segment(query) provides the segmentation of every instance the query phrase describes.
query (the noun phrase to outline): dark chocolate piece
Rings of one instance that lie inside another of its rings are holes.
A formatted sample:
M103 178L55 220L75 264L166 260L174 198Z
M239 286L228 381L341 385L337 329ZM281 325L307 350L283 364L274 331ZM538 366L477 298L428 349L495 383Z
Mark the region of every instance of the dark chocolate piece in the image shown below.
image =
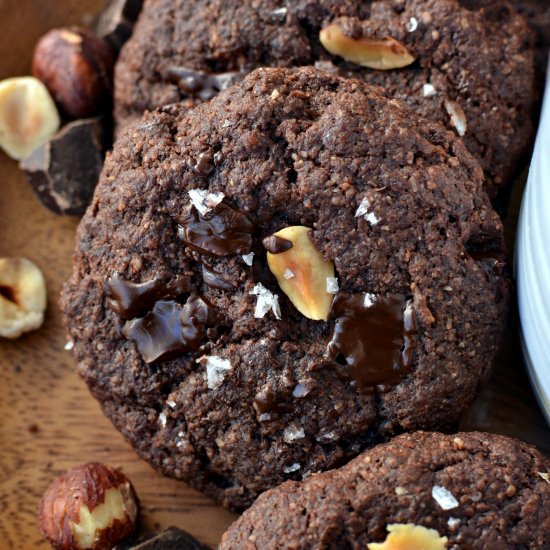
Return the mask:
M226 204L222 203L203 216L194 207L184 216L179 235L186 244L191 248L202 254L213 257L225 257L240 254L246 254L250 252L252 247L252 233L255 227L245 214L232 208Z
M229 291L234 290L234 285L230 282L223 278L221 274L209 269L203 265L202 270L203 280L205 284L213 288Z
M188 533L176 527L170 527L157 534L145 535L136 541L124 543L116 546L114 550L209 550L209 548L198 541Z
M340 295L335 298L332 306L331 315L335 320L332 336L327 348L327 357L346 366L345 373L357 385L359 392L367 392L377 385L395 385L409 372L415 347L416 323L410 306L403 295L373 296L371 300L365 300L365 294L348 296Z
M134 24L138 17L143 5L143 0L111 0L99 17L96 26L95 33L109 43L115 51L119 52L123 45L131 36Z
M197 351L206 335L206 326L214 321L214 308L200 296L192 295L183 306L175 301L158 301L151 312L144 317L126 322L122 330L123 336L135 342L144 360L149 363L170 359L183 353Z
M200 175L205 176L209 175L213 171L214 167L213 163L215 155L211 152L205 152L199 154L197 158L188 159L187 164L194 172Z
M19 164L25 172L37 197L43 205L57 214L82 215L91 200L103 166L103 133L102 120L97 118L74 121L68 124L53 137L35 150Z
M272 254L278 254L289 250L293 247L293 243L291 241L276 235L272 235L267 237L262 240L262 244L267 251Z
M191 277L183 275L178 275L171 277L160 275L154 279L140 283L129 282L116 274L108 279L104 284L105 293L108 297L108 306L125 320L129 320L143 315L152 309L157 301L174 299L192 290Z
M208 101L230 86L239 82L249 73L245 71L234 71L217 74L210 74L184 67L179 67L175 66L169 68L165 73L165 79L176 84L181 91L187 96L196 98L202 101Z

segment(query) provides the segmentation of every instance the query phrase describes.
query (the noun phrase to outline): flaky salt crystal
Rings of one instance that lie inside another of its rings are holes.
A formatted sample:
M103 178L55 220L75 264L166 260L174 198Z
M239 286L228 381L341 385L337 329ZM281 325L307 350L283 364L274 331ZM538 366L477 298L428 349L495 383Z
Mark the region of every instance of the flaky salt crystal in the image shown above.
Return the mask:
M295 275L291 270L287 268L284 273L284 278L288 280L293 278Z
M334 277L327 277L326 280L326 289L327 293L333 294L337 294L339 292L339 288L338 279Z
M165 414L164 413L160 413L159 416L159 420L162 426L165 427L167 422L167 418Z
M63 350L70 351L74 348L74 343L73 341L68 341L65 345Z
M466 133L467 129L467 121L464 112L459 104L453 101L445 101L445 107L449 116L450 116L451 122L455 128L459 136L463 137Z
M261 283L257 283L249 294L256 295L258 298L254 314L255 318L263 318L271 309L276 317L276 319L281 319L281 314L278 296L267 289Z
M232 369L230 361L217 356L208 356L206 359L206 375L207 385L209 389L216 389L221 386L228 371Z
M253 263L254 253L255 252L251 252L251 253L244 255L242 255L242 258L245 263L246 264L251 267Z
M291 465L284 468L284 473L291 473L297 471L301 468L301 465L299 463L295 463Z
M418 21L415 17L411 17L408 21L406 25L406 28L408 32L413 32L417 30L418 26Z
M367 309L373 306L376 300L376 296L375 295L370 293L366 293L364 299L364 307Z
M209 193L208 191L200 189L191 189L188 193L194 207L199 211L201 215L204 215L217 205L221 203L225 196L223 192L215 193Z
M432 84L428 83L427 83L423 85L423 87L422 92L424 97L430 97L434 96L438 93L437 92L435 88Z
M443 510L449 510L458 507L459 503L450 491L444 487L435 485L432 489L432 496Z
M285 443L292 443L297 440L305 438L305 433L303 427L292 426L288 426L284 431L283 436Z
M373 226L379 224L380 220L374 213L369 211L370 205L369 199L365 197L360 204L355 214L355 217L362 217L369 223Z

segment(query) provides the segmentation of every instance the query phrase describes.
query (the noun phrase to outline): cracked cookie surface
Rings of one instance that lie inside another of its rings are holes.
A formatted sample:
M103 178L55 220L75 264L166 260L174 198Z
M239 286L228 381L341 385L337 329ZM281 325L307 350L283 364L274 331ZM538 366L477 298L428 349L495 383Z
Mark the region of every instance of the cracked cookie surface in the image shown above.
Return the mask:
M300 484L290 481L264 494L224 534L220 549L266 549L300 548L306 550L336 548L365 549L369 543L385 540L387 526L393 524L416 525L435 530L440 536L448 538L445 548L456 550L494 550L547 548L550 543L550 520L547 511L550 504L549 461L533 447L512 438L482 433L461 433L454 435L419 432L400 436L388 443L367 451L341 469L314 476ZM410 548L406 545L395 546L389 548Z
M449 428L454 425L488 375L505 321L508 295L501 223L482 191L482 170L460 140L441 126L419 118L405 106L364 83L308 69L258 69L238 85L189 112L183 104L162 108L122 133L107 161L93 201L78 229L73 276L65 286L61 303L80 372L107 414L143 457L165 474L185 480L235 509L247 507L259 493L283 481L340 465L374 443L404 430ZM271 236L288 226L311 228L307 238L333 267L325 288L336 297L327 321L316 321L303 316L280 288L268 265L266 246L273 255L292 252L291 275L298 277L301 263L293 242Z
M247 72L261 66L291 67L315 64L344 76L358 78L383 87L388 96L401 99L419 113L445 125L462 136L470 152L478 158L486 174L486 188L491 196L514 179L523 167L533 134L534 80L532 36L525 22L503 0L386 0L371 2L360 0L299 0L291 2L268 0L251 3L238 0L148 0L132 38L125 46L116 69L116 119L123 126L146 110L184 99L189 107L209 97ZM404 45L416 60L411 65L390 71L369 70L327 52L319 41L320 30L330 25L338 25L348 37L384 39L389 36Z

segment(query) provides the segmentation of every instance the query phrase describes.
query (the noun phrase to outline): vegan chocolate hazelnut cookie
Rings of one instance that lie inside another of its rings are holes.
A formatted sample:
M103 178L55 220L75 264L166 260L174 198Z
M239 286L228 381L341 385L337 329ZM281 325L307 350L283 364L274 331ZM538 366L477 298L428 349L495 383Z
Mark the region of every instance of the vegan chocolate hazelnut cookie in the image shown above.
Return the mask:
M208 99L256 67L316 65L344 76L358 78L383 87L388 96L401 99L423 116L442 123L463 138L468 148L479 160L486 174L486 188L491 196L517 175L531 142L534 83L532 36L524 20L503 0L383 0L374 2L362 0L299 0L292 2L265 0L252 3L239 0L148 0L132 38L125 46L116 69L116 117L121 127L146 110L182 100L190 106Z
M550 462L533 447L512 438L482 433L462 433L455 435L418 432L401 436L367 451L342 468L310 477L302 483L289 481L263 494L224 534L219 550L331 549L335 548L381 550L462 550L542 549L550 547L550 483L549 478Z
M62 305L80 372L112 421L132 443L139 454L165 474L182 479L234 509L247 507L260 492L287 479L300 479L308 472L330 469L357 455L361 450L404 430L452 428L487 376L505 323L508 283L504 272L502 226L482 190L482 170L454 133L421 118L397 100L389 100L365 83L307 69L259 69L220 96L188 112L183 104L162 108L122 133L107 161L95 197L78 229L73 276L63 290Z

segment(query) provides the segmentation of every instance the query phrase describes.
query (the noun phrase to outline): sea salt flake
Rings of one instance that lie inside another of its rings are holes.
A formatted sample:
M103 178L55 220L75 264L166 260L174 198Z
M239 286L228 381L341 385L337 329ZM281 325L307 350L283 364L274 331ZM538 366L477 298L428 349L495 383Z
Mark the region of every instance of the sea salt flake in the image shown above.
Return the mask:
M65 345L63 350L70 351L74 348L74 343L73 341L68 341Z
M167 422L167 418L165 414L164 413L160 413L159 416L159 421L163 427L165 427Z
M252 266L253 262L254 254L255 256L254 252L251 252L251 253L243 255L242 256L243 261L249 266Z
M297 440L305 438L305 433L303 428L291 425L284 429L283 437L285 442L290 444Z
M369 199L365 197L360 204L355 214L355 217L362 217L369 223L373 226L379 224L380 220L374 213L369 211L370 205Z
M191 189L188 193L194 207L198 210L201 215L204 215L217 205L221 203L225 196L223 192L215 193L209 193L208 191L200 189Z
M184 436L184 432L183 431L179 431L177 435L179 436L177 437L182 437Z
M180 441L182 440L178 441L177 441L176 445L179 449L180 448L184 445L184 441Z
M406 25L406 28L408 32L413 32L417 30L418 26L418 21L415 17L411 17L408 21Z
M367 309L373 306L376 300L376 296L375 295L370 293L366 293L364 299L364 307Z
M207 385L209 389L216 389L221 386L227 374L232 368L230 361L217 356L206 356L206 375Z
M321 442L322 443L326 443L334 441L338 439L338 435L334 432L332 431L324 434L322 434L316 437L317 441Z
M339 286L338 279L334 277L327 277L326 280L326 289L327 293L333 294L337 294L339 291Z
M284 278L288 280L293 278L296 275L288 268L287 268L284 273Z
M299 463L295 463L293 464L288 466L283 469L284 473L291 473L297 471L301 468L301 465Z
M399 496L402 496L407 494L407 490L404 487L398 486L394 489L395 494Z
M431 97L436 95L437 91L433 85L429 83L427 83L423 85L422 92L424 97Z
M550 484L550 474L547 472L537 472L537 473L546 483Z
M443 510L449 510L458 507L459 503L450 491L444 487L435 485L432 489L432 496Z
M278 296L267 289L261 283L257 283L254 287L250 294L258 296L254 314L255 318L262 318L271 310L277 319L281 320L281 314Z
M170 408L175 409L176 407L176 402L172 400L167 400L166 403Z
M449 517L448 521L447 522L448 526L450 529L454 529L459 526L459 525L461 521L460 519L452 517Z
M463 137L466 133L467 129L467 122L465 114L461 107L457 102L451 101L445 101L445 107L448 114L451 120L452 125L454 126L459 136Z

